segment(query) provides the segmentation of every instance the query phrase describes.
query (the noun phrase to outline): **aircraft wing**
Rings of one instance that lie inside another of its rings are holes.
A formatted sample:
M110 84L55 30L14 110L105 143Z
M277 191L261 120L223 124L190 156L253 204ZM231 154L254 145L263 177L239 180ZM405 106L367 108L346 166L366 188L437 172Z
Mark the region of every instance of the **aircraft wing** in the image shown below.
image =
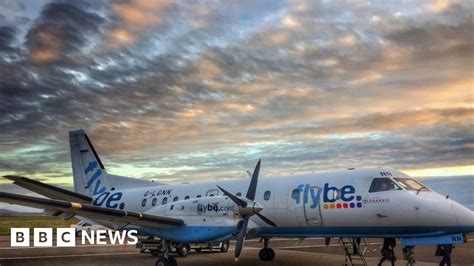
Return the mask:
M94 219L100 219L118 223L129 224L140 226L156 227L171 226L179 226L184 225L183 220L166 217L144 214L139 213L95 206L93 205L67 201L41 198L2 192L0 192L0 201L3 202L54 211L68 213Z
M79 203L84 203L89 204L92 202L92 198L88 196L74 192L58 187L43 183L35 180L20 176L8 175L4 176L4 177L13 181L13 183L24 188L42 195L52 199L71 201Z

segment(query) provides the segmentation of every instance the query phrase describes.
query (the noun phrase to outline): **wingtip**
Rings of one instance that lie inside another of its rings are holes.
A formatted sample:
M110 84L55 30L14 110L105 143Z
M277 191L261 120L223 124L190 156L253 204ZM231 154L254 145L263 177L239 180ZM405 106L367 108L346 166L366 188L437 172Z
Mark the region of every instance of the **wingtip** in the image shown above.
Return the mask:
M10 180L15 181L19 180L23 177L20 176L10 175L4 175L3 177Z

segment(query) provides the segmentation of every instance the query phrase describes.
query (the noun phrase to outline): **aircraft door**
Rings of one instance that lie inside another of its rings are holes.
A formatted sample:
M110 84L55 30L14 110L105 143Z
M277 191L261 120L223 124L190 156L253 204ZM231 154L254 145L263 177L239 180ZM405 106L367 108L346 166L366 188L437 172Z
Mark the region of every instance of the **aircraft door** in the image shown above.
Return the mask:
M321 211L320 206L320 199L322 188L315 186L310 186L306 185L304 189L303 197L304 211L305 219L307 224L311 226L321 226L323 222L322 221Z

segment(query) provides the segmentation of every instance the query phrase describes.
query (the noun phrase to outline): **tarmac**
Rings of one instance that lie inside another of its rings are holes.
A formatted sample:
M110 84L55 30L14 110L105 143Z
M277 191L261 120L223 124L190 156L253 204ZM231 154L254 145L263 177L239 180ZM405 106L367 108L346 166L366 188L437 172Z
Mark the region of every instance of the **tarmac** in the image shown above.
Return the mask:
M239 262L235 264L233 256L233 241L228 252L222 253L217 251L197 253L193 251L186 257L177 257L178 265L282 265L345 265L345 259L344 253L334 238L327 248L324 243L324 239L318 238L304 239L298 246L298 239L271 239L270 246L277 252L274 260L270 262L259 261L258 253L262 245L258 240L247 240ZM10 247L9 236L0 238L0 266L13 265L155 265L157 258L145 253L140 253L134 245L79 245L75 247L59 247L37 248L33 247L19 248ZM453 265L474 265L474 236L470 235L468 243L456 246L452 255ZM415 248L415 256L418 265L439 265L440 257L434 257L435 247L430 246L426 247L421 246ZM380 250L382 243L382 239L367 239L367 244L366 258L368 265L377 265L380 257ZM396 251L397 260L395 265L406 265L401 252L401 247L397 244ZM389 265L388 261L383 265Z

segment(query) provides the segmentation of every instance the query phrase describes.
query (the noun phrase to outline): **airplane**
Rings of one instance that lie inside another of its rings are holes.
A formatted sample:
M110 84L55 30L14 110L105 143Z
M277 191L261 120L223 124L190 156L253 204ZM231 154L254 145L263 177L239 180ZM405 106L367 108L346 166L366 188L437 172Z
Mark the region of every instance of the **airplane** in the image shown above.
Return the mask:
M268 246L271 238L295 238L324 237L328 245L331 238L339 238L343 247L351 246L343 239L349 239L356 250L361 238L401 238L404 254L410 265L414 265L413 248L417 245L443 245L461 244L467 240L466 234L474 232L474 212L446 196L440 195L410 176L391 168L348 169L343 171L323 172L298 175L259 177L261 164L259 160L250 178L195 183L167 184L109 174L104 166L85 131L81 130L69 131L69 139L75 192L20 176L9 175L5 177L20 186L47 197L43 198L0 192L0 201L15 204L44 209L46 213L68 219L74 216L82 217L116 230L137 230L139 235L159 238L161 242L158 259L156 265L177 265L177 261L168 251L171 243L213 243L235 239L235 261L239 259L246 239L259 238L264 241L258 257L265 262L275 259L275 251ZM346 255L351 256L346 247Z

